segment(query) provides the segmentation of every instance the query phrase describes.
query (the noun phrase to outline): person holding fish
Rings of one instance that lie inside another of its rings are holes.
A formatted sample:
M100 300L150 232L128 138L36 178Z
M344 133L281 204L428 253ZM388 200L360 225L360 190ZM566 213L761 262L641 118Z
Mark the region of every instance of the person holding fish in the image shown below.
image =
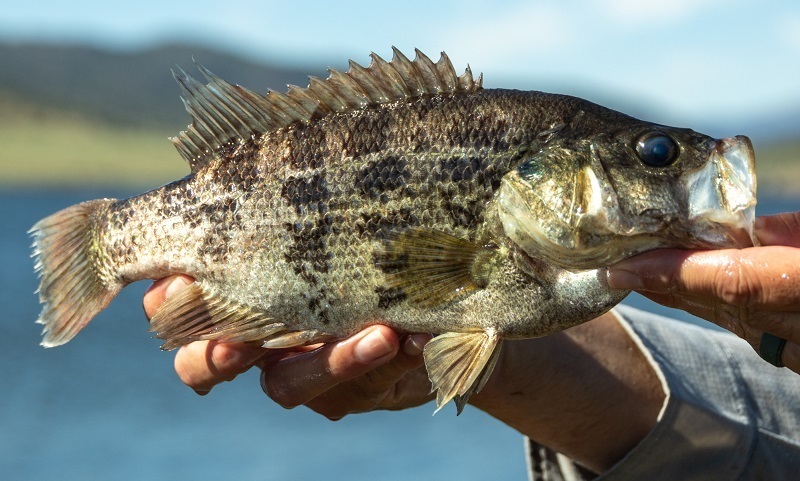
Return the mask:
M266 394L284 407L304 405L331 419L378 409L406 409L436 399L437 411L453 401L459 413L470 403L528 436L533 466L579 466L625 479L692 479L713 472L786 479L800 471L800 410L781 400L800 397L799 330L793 329L800 298L800 230L795 213L754 220L756 197L755 158L750 140L744 136L716 139L691 130L642 121L574 96L485 88L468 67L459 77L444 52L436 63L418 51L413 62L396 49L390 63L373 54L369 68L352 63L348 72L333 71L327 80L312 78L308 88L261 95L227 82L201 67L206 84L181 71L175 72L192 124L172 140L192 171L185 178L129 199L98 199L71 206L40 220L31 230L46 348L65 344L84 328L129 282L161 278L144 298L151 329L167 349L180 348L175 365L181 379L200 394L256 365ZM732 336L677 323L616 305L632 290L699 315L745 338L771 366Z
M491 380L469 402L529 437L532 466L562 466L565 458L576 462L573 479L580 479L581 470L618 475L623 479L658 479L658 472L670 479L696 479L733 470L747 480L759 473L773 473L773 479L789 479L798 469L800 414L794 404L800 391L800 330L796 328L800 307L800 212L757 218L755 234L761 246L717 251L655 250L628 259L609 268L609 283L615 287L635 290L657 302L691 312L738 335L769 363L789 369L778 369L762 361L732 336L659 318L631 309L618 309L595 320L543 338L506 343ZM256 365L262 370L262 385L267 395L286 408L304 405L334 421L349 414L382 409L405 409L431 401L430 383L423 367L422 347L430 335L401 335L378 323L339 343L275 353L248 344L224 344L210 341L194 342L178 350L174 365L182 381L201 394ZM186 287L193 279L179 276L159 280L147 292L143 301L148 316L153 316L166 297Z

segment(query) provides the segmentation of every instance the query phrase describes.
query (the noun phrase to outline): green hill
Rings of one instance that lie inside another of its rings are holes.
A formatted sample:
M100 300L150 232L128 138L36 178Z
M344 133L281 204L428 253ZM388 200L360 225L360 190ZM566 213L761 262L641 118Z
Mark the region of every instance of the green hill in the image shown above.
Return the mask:
M193 58L222 77L261 92L269 88L284 90L286 84L306 85L308 73L324 77L326 72L309 68L273 66L255 63L238 57L197 47L173 45L136 52L111 52L88 48L45 45L0 45L0 168L0 188L18 188L50 186L123 185L147 188L185 176L188 168L167 139L182 130L190 121L179 98L179 90L170 73L177 63L190 72L194 71ZM800 124L792 115L757 122L737 130L752 135L756 143L760 190L772 194L800 194L797 180L800 176Z
M283 90L288 83L307 85L307 74L325 75L324 71L257 64L232 55L189 46L165 46L149 50L128 53L110 52L90 48L46 45L0 45L0 146L0 187L51 186L77 186L97 184L149 186L173 180L186 174L188 169L167 138L176 134L188 124L189 120L179 96L179 89L170 72L178 63L189 72L196 72L193 59L220 75L261 93L268 88Z
M0 45L0 89L29 104L65 111L78 112L83 116L119 125L162 126L179 127L185 125L188 120L179 97L179 91L170 71L179 66L190 73L197 72L193 64L193 60L203 64L218 75L257 91L264 91L268 88L284 89L287 82L305 86L308 74L325 75L324 71L257 64L239 57L198 47L169 45L147 50L128 52L111 52L86 47L43 45Z

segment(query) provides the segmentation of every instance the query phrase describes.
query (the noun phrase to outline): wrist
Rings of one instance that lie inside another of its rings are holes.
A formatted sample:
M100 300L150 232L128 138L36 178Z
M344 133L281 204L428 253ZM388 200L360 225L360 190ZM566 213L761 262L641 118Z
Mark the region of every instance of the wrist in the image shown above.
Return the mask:
M543 338L505 342L494 373L482 391L471 398L470 403L545 446L564 454L584 465L599 472L609 468L639 443L655 424L664 399L664 394L657 377L645 358L613 315L606 315L596 320Z

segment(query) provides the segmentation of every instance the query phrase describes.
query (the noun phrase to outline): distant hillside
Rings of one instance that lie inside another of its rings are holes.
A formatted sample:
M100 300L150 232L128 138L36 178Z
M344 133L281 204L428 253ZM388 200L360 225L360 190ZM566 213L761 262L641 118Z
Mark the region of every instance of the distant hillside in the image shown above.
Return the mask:
M195 74L194 59L222 77L258 92L265 92L267 88L283 91L288 83L306 86L308 74L325 77L327 72L305 68L291 68L263 65L231 55L198 47L174 45L127 53L103 51L86 47L42 45L0 45L0 157L0 188L52 187L98 185L152 186L181 177L187 173L187 167L167 139L184 128L190 122L179 98L179 90L170 72L177 65ZM790 108L786 114L750 119L742 126L694 126L699 130L727 135L741 133L749 135L754 141L758 159L759 183L763 193L800 193L796 179L800 179L800 111L793 115Z
M123 125L156 128L168 126L173 133L185 126L188 120L179 98L179 90L170 72L178 65L191 74L199 74L192 63L194 59L225 79L262 93L268 88L284 91L286 84L307 85L308 74L326 77L327 73L319 68L284 67L255 62L204 47L185 45L167 45L142 51L126 52L108 51L82 46L70 46L0 43L0 98L13 98L17 104L27 104L26 110L49 110L66 111L87 118ZM725 119L725 130L711 125L694 125L699 131L747 134L756 141L782 140L800 137L800 106L778 114L753 118L731 125L729 119ZM0 103L0 117L13 113ZM331 59L346 68L344 59Z
M284 90L287 83L306 86L308 74L325 75L324 71L297 70L258 64L235 56L198 47L172 45L131 53L109 52L86 47L43 45L16 45L0 44L0 96L13 99L17 105L28 104L27 110L52 110L76 113L83 117L118 124L156 128L166 126L174 130L184 127L189 119L179 99L179 90L170 71L178 65L191 74L198 73L193 63L193 59L202 64L221 77L262 93L268 88ZM15 115L5 107L0 116Z

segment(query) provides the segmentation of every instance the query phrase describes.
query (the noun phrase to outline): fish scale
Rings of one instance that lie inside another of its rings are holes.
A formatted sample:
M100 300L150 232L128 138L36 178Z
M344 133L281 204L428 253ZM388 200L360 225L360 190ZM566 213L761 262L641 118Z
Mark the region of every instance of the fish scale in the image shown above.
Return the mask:
M288 93L257 94L226 82L200 66L206 85L179 70L175 75L193 123L172 141L192 169L188 177L127 200L100 199L73 206L40 221L32 228L46 347L66 343L113 299L122 286L137 280L185 273L198 281L169 298L151 320L151 328L169 349L197 340L258 343L267 348L287 348L345 338L372 323L381 322L399 331L440 333L424 349L424 358L439 408L454 398L459 411L489 377L503 341L545 335L594 318L617 304L628 293L607 287L605 267L632 254L659 247L718 248L742 245L752 231L755 183L752 149L747 138L715 140L695 132L648 123L573 97L535 92L484 90L469 68L459 77L445 54L435 63L419 51L413 62L396 50L390 63L373 54L369 68L352 63L348 72L333 71L327 80L311 78L309 88L290 87Z

